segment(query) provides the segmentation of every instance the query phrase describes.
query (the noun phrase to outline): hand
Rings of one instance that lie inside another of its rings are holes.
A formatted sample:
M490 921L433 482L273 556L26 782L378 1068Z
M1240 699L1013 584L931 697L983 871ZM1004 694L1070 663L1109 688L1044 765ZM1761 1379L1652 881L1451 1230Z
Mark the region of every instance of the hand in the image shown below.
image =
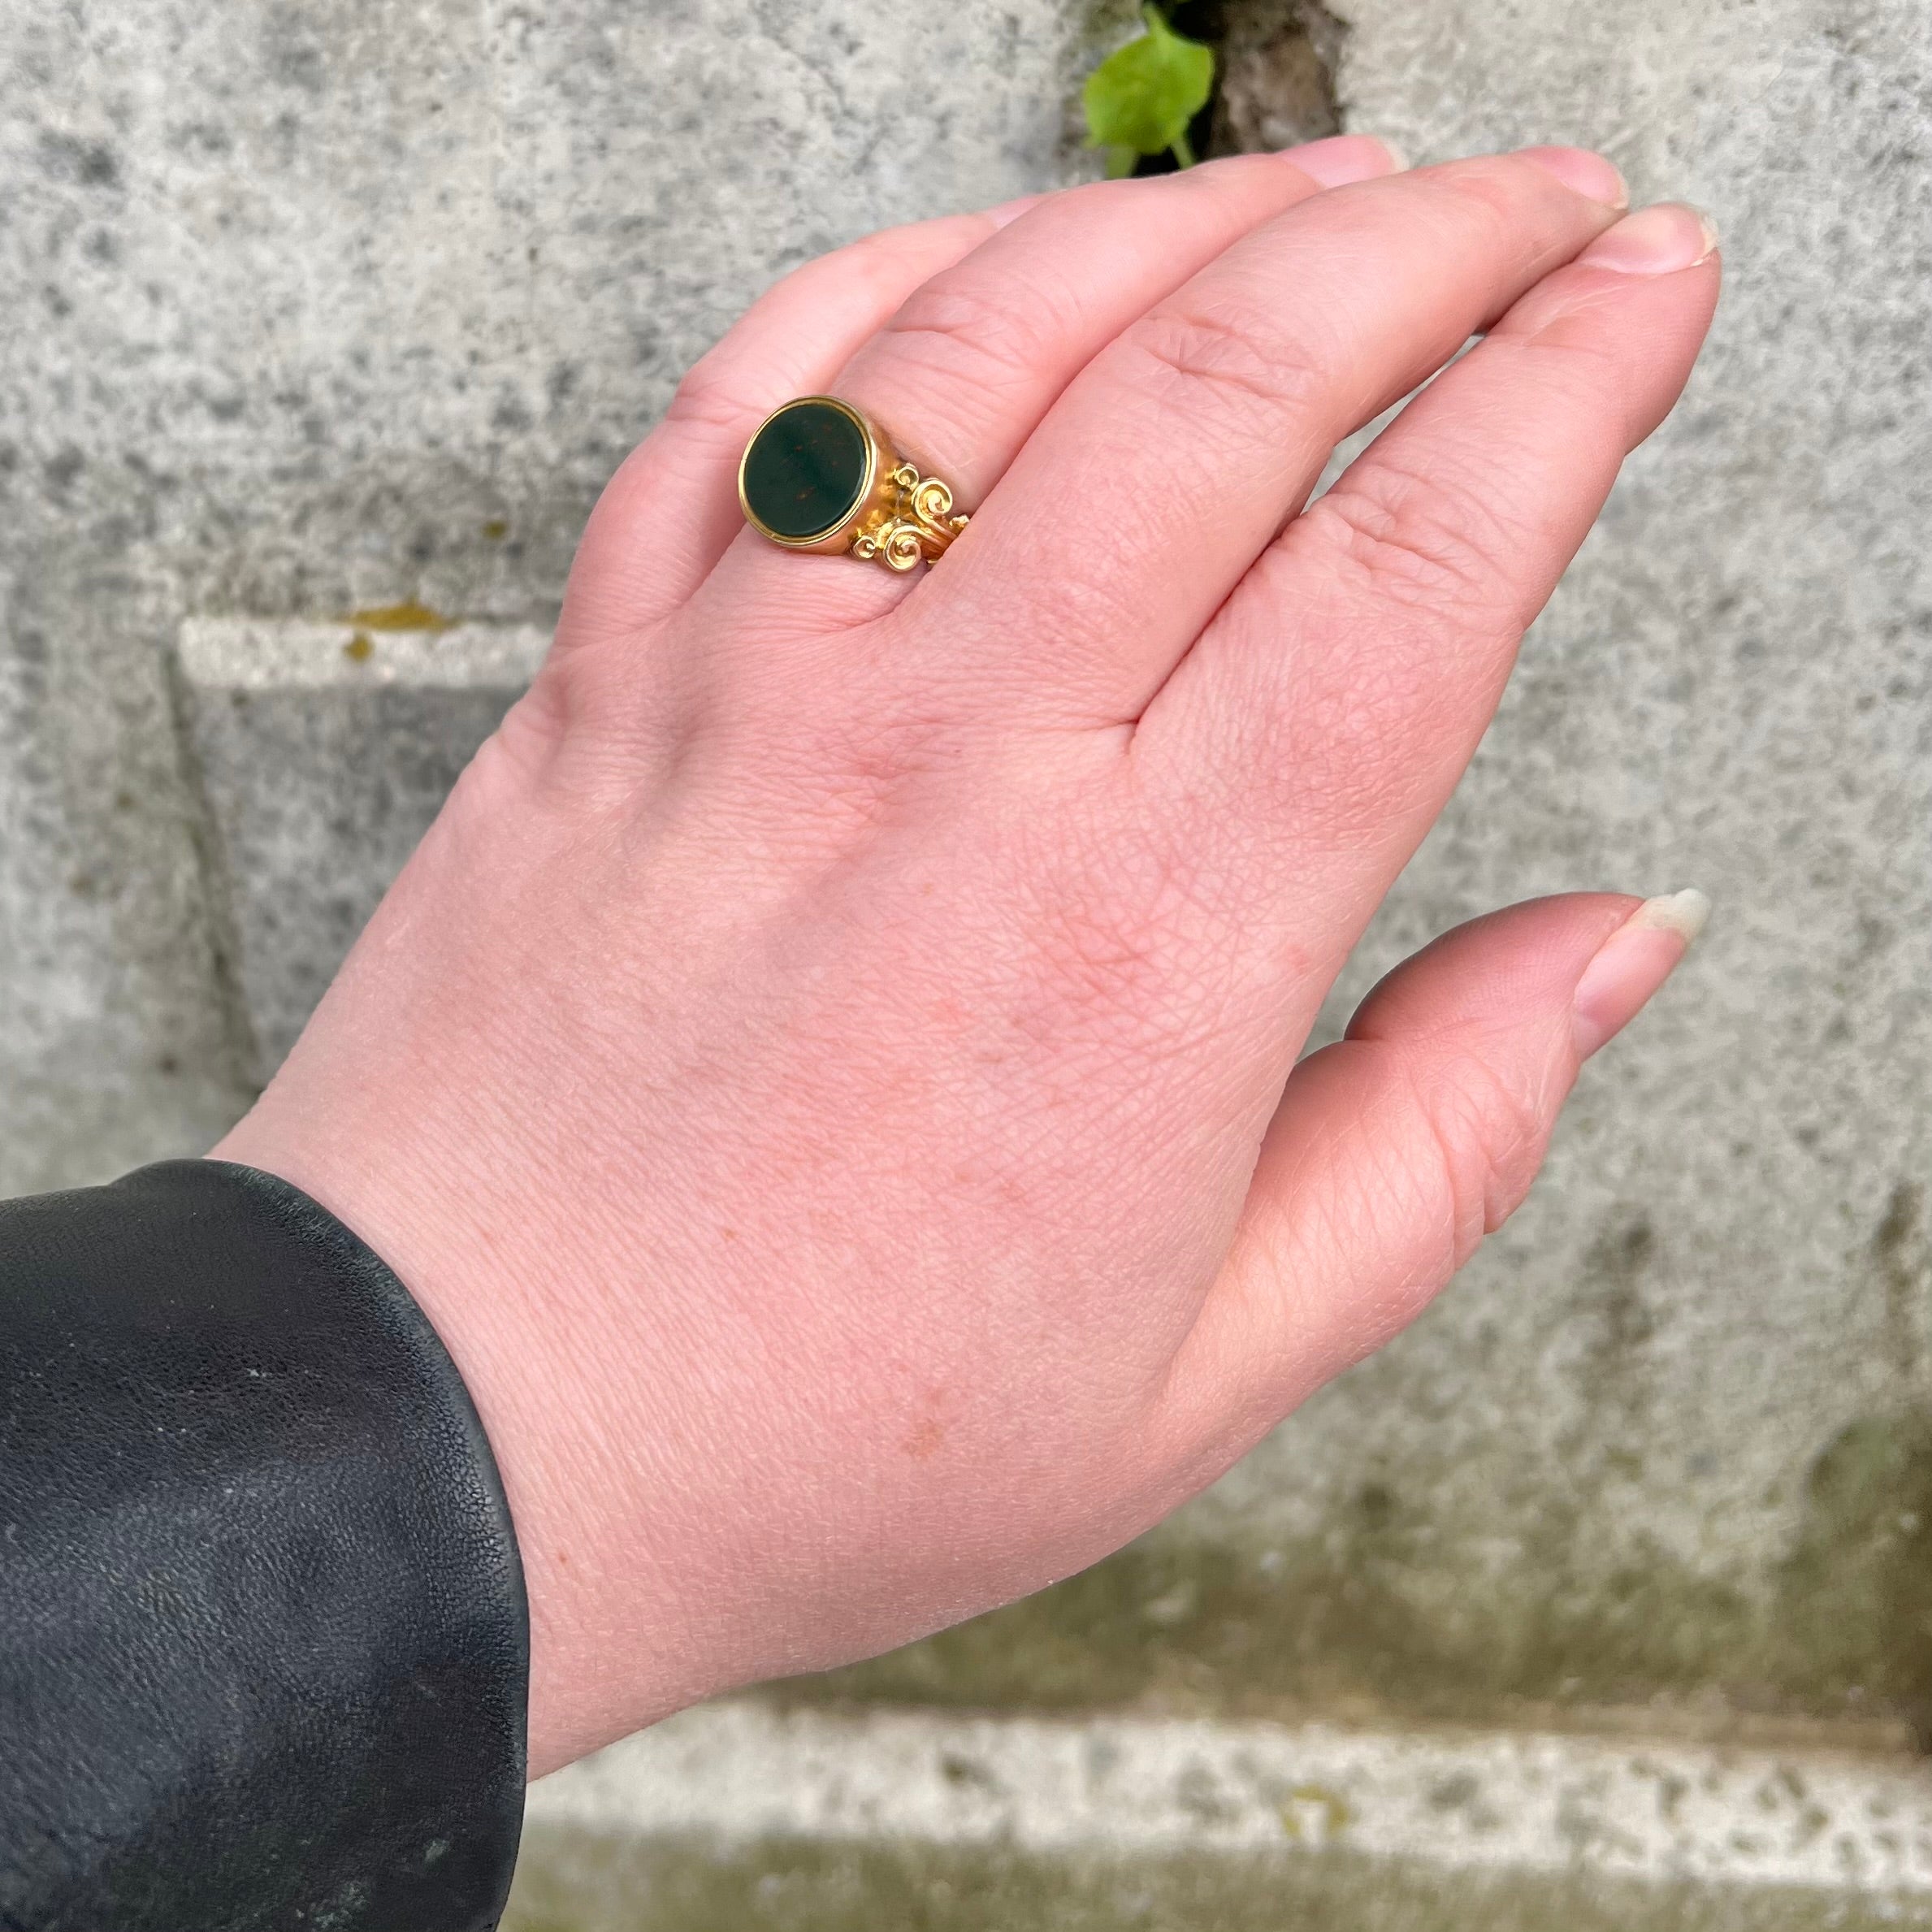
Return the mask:
M1207 1483L1320 1384L1402 1327L1523 1195L1579 1063L1653 991L1683 950L1690 904L1583 895L1524 905L1450 934L1384 983L1341 1043L1295 1064L1323 991L1450 791L1493 710L1518 641L1597 513L1623 456L1671 406L1712 314L1719 270L1696 216L1670 206L1622 220L1614 171L1590 154L1554 149L1397 173L1377 144L1356 137L892 232L808 266L776 288L696 369L593 516L545 669L466 775L261 1102L217 1151L284 1175L338 1213L396 1268L445 1336L490 1430L518 1525L533 1605L532 1767L539 1771L718 1688L867 1655L1045 1584L1100 1557ZM864 408L973 513L951 553L916 576L777 549L741 526L733 476L747 435L778 401L821 390ZM1302 508L1332 448L1486 330L1323 497Z

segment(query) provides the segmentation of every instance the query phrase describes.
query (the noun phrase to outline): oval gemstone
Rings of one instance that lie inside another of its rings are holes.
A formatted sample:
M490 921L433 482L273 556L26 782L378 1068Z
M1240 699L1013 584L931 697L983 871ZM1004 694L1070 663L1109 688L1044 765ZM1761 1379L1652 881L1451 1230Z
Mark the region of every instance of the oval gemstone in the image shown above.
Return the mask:
M807 398L777 412L756 433L745 455L741 479L745 500L756 519L780 537L805 541L831 534L856 509L866 483L868 439L851 415L825 401Z

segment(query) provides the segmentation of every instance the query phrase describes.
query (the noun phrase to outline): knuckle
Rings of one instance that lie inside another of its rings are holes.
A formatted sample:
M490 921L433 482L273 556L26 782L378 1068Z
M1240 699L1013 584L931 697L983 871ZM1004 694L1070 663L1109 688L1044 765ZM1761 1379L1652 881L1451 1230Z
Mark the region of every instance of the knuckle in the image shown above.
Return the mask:
M1543 1095L1507 1078L1475 1046L1413 1077L1413 1097L1437 1176L1457 1267L1466 1261L1486 1235L1499 1229L1523 1201L1541 1164L1549 1132Z
M1631 416L1631 376L1627 347L1615 331L1605 329L1596 302L1586 301L1568 307L1530 331L1506 325L1492 332L1487 347L1497 357L1514 357L1520 382L1534 385L1551 412L1586 420L1604 418L1621 423Z
M1429 170L1418 179L1423 192L1436 198L1445 212L1493 230L1502 231L1522 218L1525 184L1541 184L1543 171L1514 156L1467 158Z
M1427 477L1414 474L1385 459L1375 461L1358 478L1345 478L1298 518L1292 539L1297 550L1317 550L1323 565L1378 601L1427 610L1436 618L1488 628L1498 620L1514 621L1518 601L1510 559L1521 548L1520 533L1473 487L1458 484L1446 470Z
M1228 779L1268 822L1298 826L1306 835L1331 843L1353 840L1367 826L1384 825L1432 796L1439 779L1436 760L1418 754L1418 724L1440 709L1445 659L1437 626L1404 612L1367 609L1352 599L1341 608L1318 610L1297 631L1306 642L1286 653L1262 701L1245 706L1239 734L1242 753ZM1289 574L1270 601L1279 609L1293 610L1301 579ZM1263 564L1287 574L1289 565Z
M1404 648L1389 648L1384 635L1382 650L1351 652L1350 661L1360 667L1346 685L1329 682L1313 687L1285 729L1289 736L1282 769L1289 795L1327 837L1341 838L1407 811L1430 786L1429 765L1416 756L1415 721L1428 711L1436 684Z
M662 419L667 424L717 436L743 436L748 422L772 405L751 396L721 344L691 366L677 386Z
M1317 400L1328 384L1328 375L1307 345L1251 314L1172 303L1144 318L1126 340L1139 358L1154 388L1183 390L1187 407L1198 407L1202 392L1224 399L1241 411L1251 412L1258 405L1272 414L1302 409Z
M970 388L988 386L1003 389L1032 381L1042 364L1056 324L1050 305L1020 304L999 296L971 277L940 275L910 296L881 332L880 346L884 353L895 359L903 357L927 374Z
M1124 1055L1142 1066L1168 1063L1190 1055L1236 1024L1235 998L1213 908L1205 902L1198 870L1173 843L1150 838L1088 852L1041 902L1031 919L1033 967L1026 1029L1042 1042L1067 1049L1099 1046L1114 1065Z
M765 842L808 873L858 864L908 822L928 817L954 782L965 752L965 733L950 713L923 708L908 698L846 712L825 706L794 707L789 717L761 708L736 715L721 730L712 756L719 781L767 830Z
M1535 210L1549 204L1553 181L1545 171L1516 155L1466 158L1419 172L1415 184L1444 224L1455 233L1460 245L1501 252L1505 259L1515 253L1528 258L1536 247Z

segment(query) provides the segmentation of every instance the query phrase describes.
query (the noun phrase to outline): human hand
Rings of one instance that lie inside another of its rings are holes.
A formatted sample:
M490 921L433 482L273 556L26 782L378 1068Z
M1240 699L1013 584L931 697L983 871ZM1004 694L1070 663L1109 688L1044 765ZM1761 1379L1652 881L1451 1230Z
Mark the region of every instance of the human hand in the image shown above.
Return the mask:
M806 267L770 293L695 371L593 516L545 669L466 774L274 1082L217 1153L285 1176L339 1215L394 1266L445 1336L491 1433L518 1524L533 1605L532 1766L538 1772L718 1688L867 1655L1041 1586L1102 1556L1205 1484L1320 1384L1402 1327L1523 1195L1579 1064L1661 983L1694 926L1694 904L1589 895L1526 904L1459 929L1397 970L1336 1045L1295 1064L1321 998L1380 899L1444 804L1494 708L1518 640L1590 525L1622 459L1675 400L1709 320L1719 271L1696 216L1668 206L1621 221L1614 171L1571 149L1397 172L1375 143L1353 138L892 232ZM940 564L913 576L777 549L741 526L732 479L746 436L774 404L808 391L847 396L955 490L972 523ZM1331 448L1488 331L1306 512Z

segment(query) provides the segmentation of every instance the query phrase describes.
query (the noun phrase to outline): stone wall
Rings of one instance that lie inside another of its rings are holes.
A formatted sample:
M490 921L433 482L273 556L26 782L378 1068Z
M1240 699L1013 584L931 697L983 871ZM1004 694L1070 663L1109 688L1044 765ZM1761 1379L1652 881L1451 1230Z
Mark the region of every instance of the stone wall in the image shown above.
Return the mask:
M1909 0L1351 1L1324 11L1279 2L1302 102L1433 156L1552 138L1604 145L1636 188L1709 206L1726 233L1726 301L1685 405L1642 453L1544 622L1467 782L1353 963L1327 1024L1400 954L1472 912L1547 889L1705 887L1718 914L1679 981L1587 1076L1531 1203L1414 1332L1313 1401L1212 1492L1123 1557L1038 1600L752 1709L700 1713L539 1794L518 1923L538 1926L1845 1926L1932 1900L1932 1823L1913 1755L1932 1731L1932 40ZM837 4L259 1L212 15L161 0L0 18L0 240L19 320L0 349L0 1187L63 1185L207 1143L274 1061L442 791L535 662L588 503L690 360L774 273L864 228L1064 180L1090 166L1069 141L1068 102L1112 15L1044 0L936 14L903 35ZM765 1796L665 1809L678 1752ZM1237 57L1281 58L1265 0L1219 10ZM887 1765L891 1804L846 1804ZM1416 1757L1449 1722L1462 1756Z
M175 0L94 0L0 11L0 258L14 309L0 358L0 591L7 637L0 680L0 1187L12 1191L111 1173L149 1154L204 1146L240 1107L262 1069L211 927L198 802L177 753L166 669L182 622L210 617L313 618L408 601L470 617L549 622L578 531L607 474L661 410L679 373L764 286L788 266L867 230L944 208L993 202L1057 179L1080 35L1061 7L1034 2L941 11L903 45L863 9L736 0L639 5L612 0L255 0L214 10Z

